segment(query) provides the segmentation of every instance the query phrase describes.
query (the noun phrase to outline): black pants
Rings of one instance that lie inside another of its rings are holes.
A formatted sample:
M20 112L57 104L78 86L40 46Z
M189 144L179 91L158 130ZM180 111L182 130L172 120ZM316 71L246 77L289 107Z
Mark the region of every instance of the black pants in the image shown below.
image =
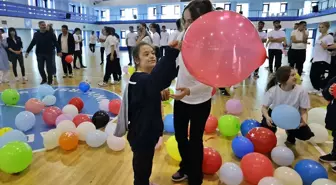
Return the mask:
M292 68L296 67L295 68L297 69L298 73L301 77L303 69L303 67L304 63L306 59L306 49L291 49L291 55L292 61L290 62L289 63Z
M328 69L330 65L330 64L327 63L322 61L320 61L312 63L311 68L310 74L310 78L312 85L316 90L320 90L324 88L326 84L325 77L324 77L326 69Z
M331 64L330 64L328 76L326 80L325 79L326 83L330 81L332 78L336 76L336 56L332 56L331 59Z
M294 63L293 56L292 48L290 46L287 53L288 61L288 62L291 67L294 67Z
M56 54L55 49L52 54L52 59L53 73L52 71L53 75L56 75L57 71L56 62Z
M297 129L290 130L286 130L287 136L287 141L292 142L290 143L295 143L296 138L300 140L308 140L312 137L314 136L314 135L310 129L309 126L303 126ZM263 115L263 118L261 122L261 127L267 128L273 132L276 133L277 129L277 127L273 122L273 127L268 126L267 123L266 119ZM269 116L270 114L271 116L272 111L270 108L268 111Z
M73 63L74 67L77 67L77 64L76 63L78 57L80 63L80 67L83 67L82 58L82 51L80 50L76 51L74 53L74 59Z
M101 59L101 63L105 62L104 61L104 54L105 48L103 47L100 48Z
M282 55L282 50L276 49L268 49L269 61L269 68L270 72L273 72L273 61L275 57L275 71L279 68L281 67Z
M157 60L159 60L161 56L160 52L160 48L156 46L155 47L155 53Z
M132 59L133 55L132 57L133 48L135 48L131 46L127 46L129 58L129 65L132 65Z
M52 75L53 71L52 58L51 52L50 54L37 54L38 69L41 76L43 82L47 82L48 81L48 83L52 83L53 73ZM47 77L44 68L46 63L46 65L48 77L48 80Z
M336 130L334 130L332 131L333 143L333 147L331 153L334 155L336 155Z
M202 166L203 160L203 135L205 127L206 122L210 113L211 105L211 99L203 103L194 105L184 103L181 101L175 101L174 106L174 120L175 136L178 143L178 147L182 160L180 164L180 168L179 172L183 173L188 175L188 180L190 185L201 185L203 180ZM188 141L188 132L189 120L190 122L190 138Z
M106 59L106 64L105 73L103 81L106 83L108 82L111 76L112 75L113 75L114 81L120 81L121 79L121 74L120 59L115 56L113 61L110 60L110 55L112 54L109 54Z
M73 72L72 73L72 68L71 63L67 63L65 60L66 56L70 54L67 53L62 53L62 59L61 57L62 61L62 64L64 75L68 74L72 74Z
M96 45L94 44L89 44L90 51L93 53L95 53L95 49Z
M154 150L155 146L153 146L152 149L142 150L132 150L133 152L133 161L134 181L134 185L149 185L150 182L149 181L151 174L152 170L152 166L155 149Z
M164 55L166 48L168 48L168 46L161 46L160 48L160 52L161 56L165 56Z
M17 62L19 62L20 67L22 76L24 77L25 75L25 70L24 61L22 53L19 55L15 54L11 54L9 58L12 64L14 76L16 77L18 76L17 71Z

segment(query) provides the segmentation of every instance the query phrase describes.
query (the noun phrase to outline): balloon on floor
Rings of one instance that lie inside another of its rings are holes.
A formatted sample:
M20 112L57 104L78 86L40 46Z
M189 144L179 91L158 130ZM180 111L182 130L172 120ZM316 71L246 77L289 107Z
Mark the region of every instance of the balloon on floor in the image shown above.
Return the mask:
M254 151L257 152L264 154L266 154L272 151L272 149L276 146L277 142L277 139L274 133L270 130L266 128L260 127L259 127L251 129L246 136L253 144L254 146Z
M203 161L202 170L204 174L206 174L211 175L216 173L220 168L222 164L222 160L221 156L217 151L212 148L208 147L204 147L203 152Z
M294 170L301 176L304 185L312 184L315 180L322 178L328 178L328 174L326 169L319 163L313 160L309 159L304 159L302 160L301 160L295 165Z
M240 127L240 122L238 117L230 115L225 115L221 117L220 116L219 123L218 127L220 132L223 136L231 137L237 135L239 131Z

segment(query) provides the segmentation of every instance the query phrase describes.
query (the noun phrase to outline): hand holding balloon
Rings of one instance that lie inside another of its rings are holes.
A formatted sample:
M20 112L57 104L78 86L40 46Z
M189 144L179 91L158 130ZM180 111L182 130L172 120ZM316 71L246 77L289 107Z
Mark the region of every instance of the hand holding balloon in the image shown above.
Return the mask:
M271 127L274 127L272 118L268 116L266 118L267 125Z
M169 100L170 94L169 90L168 89L164 89L166 90L161 91L161 97L162 101L165 101Z
M172 41L170 44L169 42L169 46L176 49L181 50L182 44L182 42L176 40Z
M180 100L184 98L185 96L189 96L190 94L190 89L188 88L184 88L185 87L181 88L176 88L177 91L181 91L180 92L179 94L173 94L169 96L176 100Z

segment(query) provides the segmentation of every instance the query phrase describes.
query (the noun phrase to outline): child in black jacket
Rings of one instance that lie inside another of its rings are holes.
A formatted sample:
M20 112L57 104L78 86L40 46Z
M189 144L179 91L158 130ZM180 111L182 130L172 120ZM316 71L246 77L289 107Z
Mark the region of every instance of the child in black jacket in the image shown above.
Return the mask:
M332 136L334 141L333 144L333 148L330 154L325 155L320 157L319 160L323 162L327 162L331 163L332 162L336 162L336 115L335 117L336 109L336 103L335 99L333 95L333 88L336 84L336 76L329 81L327 85L324 89L322 93L324 98L330 102L327 107L327 112L325 120L326 125L326 129L332 131ZM334 167L333 166L332 171L336 173L336 167Z

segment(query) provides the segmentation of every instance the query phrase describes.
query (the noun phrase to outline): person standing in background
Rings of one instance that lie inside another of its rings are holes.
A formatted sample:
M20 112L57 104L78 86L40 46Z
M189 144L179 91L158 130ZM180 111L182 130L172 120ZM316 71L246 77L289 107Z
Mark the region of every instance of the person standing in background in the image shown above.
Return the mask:
M152 33L152 38L153 44L155 48L155 51L157 60L159 60L161 56L160 51L160 41L161 37L160 35L161 31L160 30L160 26L158 24L154 23L150 24L150 30Z
M8 78L9 70L9 64L8 55L6 49L8 46L6 36L4 39L3 33L0 33L0 83L4 82L7 83L9 82Z
M4 29L0 28L0 33L2 36L2 38L6 40L8 37L8 36L5 31Z
M56 68L56 54L55 47L54 47L52 55L52 59L53 73L53 77L56 81L57 66ZM48 24L47 27L47 31L48 31L54 34L56 38L55 32L53 28L53 24Z
M74 69L79 69L76 64L77 58L79 59L80 64L80 68L87 68L87 67L83 65L82 58L82 52L81 48L80 43L82 43L83 40L81 34L81 30L79 28L75 28L73 37L74 37L75 44L74 59L73 63Z
M95 53L96 42L97 40L97 36L96 36L94 31L91 32L89 47L91 52L94 53Z
M280 30L281 26L281 21L277 20L276 19L273 23L274 28L275 29L268 33L269 44L268 48L269 60L269 69L270 73L273 73L273 61L275 57L275 71L279 68L281 67L282 57L282 51L284 47L283 44L287 43L286 42L286 36L284 31Z
M62 55L62 59L63 73L64 71L63 78L71 77L70 78L74 77L73 76L73 73L71 63L66 62L65 60L66 56L71 55L73 55L75 50L75 43L73 35L68 31L68 27L67 25L63 25L62 28L62 32L58 37L58 42L61 47Z
M9 35L8 39L7 37L8 49L8 56L10 61L11 61L15 78L16 81L20 81L19 80L17 72L17 63L18 61L21 69L22 79L24 84L26 80L27 81L28 81L27 77L25 75L25 69L23 56L22 52L23 44L21 39L19 36L18 37L15 28L12 27L8 29Z
M99 36L99 41L101 45L100 50L101 57L101 61L100 65L103 65L104 61L104 55L105 47L104 45L106 38L104 31L104 30L103 28Z
M295 65L293 60L292 47L292 43L289 43L289 48L287 54L288 58L288 62L290 66L294 68L293 66ZM294 31L298 28L299 24L300 23L296 23L295 22L294 27L292 32L293 34L293 30Z
M129 59L129 64L127 65L132 66L132 53L133 49L136 45L137 33L134 32L134 27L132 26L130 26L129 29L130 32L126 35L126 43L128 51Z
M266 43L267 39L267 33L263 31L263 30L265 23L263 21L259 21L258 24L258 30L259 38L261 39L262 43ZM259 78L259 73L258 75L259 69L260 68L257 68L254 73L254 77L257 78Z
M290 62L290 65L293 69L295 65L296 70L301 77L303 69L303 65L306 59L306 51L308 39L308 35L309 35L308 31L306 29L307 24L305 21L301 21L298 25L298 27L297 29L292 31L291 36L291 41L292 43L291 48L292 56L293 61Z
M55 46L58 54L57 55L61 57L62 56L61 49L58 43L55 35L50 32L47 31L46 27L47 27L45 22L41 20L38 24L40 30L34 33L33 39L27 49L25 56L27 58L29 54L29 53L33 48L36 44L36 50L35 50L37 58L39 72L42 78L41 84L47 83L47 81L49 85L51 85L53 80L53 75L52 54ZM46 64L48 76L48 80L44 69L45 64Z
M166 27L164 24L162 27L161 35L160 46L160 50L161 56L164 56L164 52L165 50L168 46L169 37L169 33L167 32Z
M169 35L169 38L168 43L172 43L170 42L177 40L178 36L180 35L183 30L181 23L181 19L178 19L176 22L176 26L177 30L176 30L172 33Z

